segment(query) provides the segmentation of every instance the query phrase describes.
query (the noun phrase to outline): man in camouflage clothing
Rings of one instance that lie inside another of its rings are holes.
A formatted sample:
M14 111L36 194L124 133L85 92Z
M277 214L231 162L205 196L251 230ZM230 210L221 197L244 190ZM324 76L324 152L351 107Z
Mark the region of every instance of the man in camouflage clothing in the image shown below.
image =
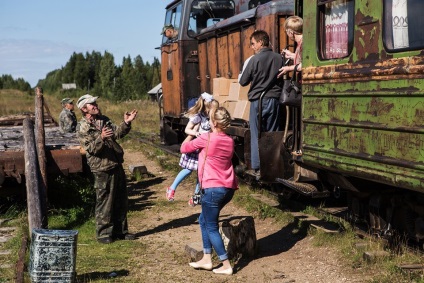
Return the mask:
M83 116L77 127L77 136L83 148L86 152L87 162L94 176L94 186L96 190L96 206L95 210L96 226L96 235L98 242L106 244L110 243L117 239L131 240L135 239L135 235L128 233L127 215L128 207L128 196L126 184L125 173L122 166L124 153L122 147L115 141L127 135L131 128L131 122L136 118L137 110L133 110L124 114L124 119L122 123L118 125L113 124L109 118L101 114L96 102L97 98L87 94L78 99L77 106L81 111Z
M63 109L60 114L59 117L59 121L60 131L63 133L74 133L76 130L77 121L75 113L73 111L74 109L73 100L69 98L63 98L61 102Z

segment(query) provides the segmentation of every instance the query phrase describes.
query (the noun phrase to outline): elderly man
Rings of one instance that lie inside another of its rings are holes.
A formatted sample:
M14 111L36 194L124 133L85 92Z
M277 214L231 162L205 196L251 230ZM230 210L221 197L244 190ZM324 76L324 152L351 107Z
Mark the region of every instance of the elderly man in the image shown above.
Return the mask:
M87 94L79 98L77 102L77 107L82 111L82 118L79 123L77 129L77 135L82 147L86 152L87 162L94 176L94 186L96 190L96 206L95 210L96 226L96 235L98 242L106 244L110 243L117 239L131 240L135 239L135 235L128 233L127 215L128 207L128 196L126 184L125 173L122 166L124 153L122 147L115 141L127 135L131 128L131 122L136 118L137 110L133 110L124 114L123 120L119 125L115 125L109 118L101 114L100 110L96 102L98 98Z
M60 114L59 117L59 121L60 131L63 133L74 133L76 130L77 121L75 113L73 111L74 109L73 100L69 98L63 98L61 102L63 109Z
M169 25L165 25L162 30L161 35L163 35L168 38L169 41L176 40L176 39L178 35L178 30L176 30L172 24L167 24Z

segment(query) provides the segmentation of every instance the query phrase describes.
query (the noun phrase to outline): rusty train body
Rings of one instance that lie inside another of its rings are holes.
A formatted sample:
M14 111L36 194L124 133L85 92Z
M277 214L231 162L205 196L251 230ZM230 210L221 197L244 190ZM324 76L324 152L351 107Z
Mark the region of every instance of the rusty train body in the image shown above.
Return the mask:
M263 1L230 0L175 0L166 7L165 24L173 24L179 33L177 39L171 40L164 37L161 46L161 73L163 94L160 98L161 141L167 145L182 142L187 121L182 115L202 92L216 93L217 81L236 80L245 60L253 54L250 45L250 36L254 30L262 29L268 32L272 48L276 53L290 44L283 28L284 21L291 15L300 15L303 19L302 90L302 105L300 109L283 106L282 124L287 131L260 133L259 140L261 167L261 181L281 185L282 190L291 190L313 197L326 197L341 190L347 193L350 214L359 219L366 219L373 231L382 234L400 231L417 240L424 239L424 36L421 28L424 18L419 15L424 8L424 2L417 0L328 0L303 1L287 0ZM234 137L236 143L234 163L240 175L250 166L250 137L248 120L240 115L234 118L228 134ZM240 101L233 101L237 108Z

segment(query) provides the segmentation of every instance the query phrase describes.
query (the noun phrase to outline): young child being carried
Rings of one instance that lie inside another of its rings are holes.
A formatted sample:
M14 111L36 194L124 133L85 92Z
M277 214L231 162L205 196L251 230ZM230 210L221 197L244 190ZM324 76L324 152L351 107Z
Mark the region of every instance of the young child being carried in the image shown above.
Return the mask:
M203 92L194 106L187 111L184 116L189 118L189 121L186 126L185 131L186 134L196 137L205 132L209 132L211 129L209 121L209 113L212 108L218 108L219 104L210 93ZM198 162L198 151L193 153L183 154L182 153L179 164L183 169L179 172L174 181L166 190L166 197L169 201L173 201L176 189L181 182L191 174L193 170L197 170ZM191 197L188 202L190 206L196 206ZM200 190L198 181L196 185L195 193Z

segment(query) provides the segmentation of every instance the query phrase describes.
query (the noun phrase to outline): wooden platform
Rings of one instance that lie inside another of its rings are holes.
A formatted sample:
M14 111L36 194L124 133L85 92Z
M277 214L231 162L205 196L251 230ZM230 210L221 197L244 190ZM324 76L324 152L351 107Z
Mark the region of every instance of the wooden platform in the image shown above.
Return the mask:
M76 135L76 133L61 133L58 126L51 126L49 127L45 127L45 142L47 148L60 149L66 149L79 148L80 145ZM24 146L23 127L21 126L13 126L11 127L0 127L0 151L23 151Z

